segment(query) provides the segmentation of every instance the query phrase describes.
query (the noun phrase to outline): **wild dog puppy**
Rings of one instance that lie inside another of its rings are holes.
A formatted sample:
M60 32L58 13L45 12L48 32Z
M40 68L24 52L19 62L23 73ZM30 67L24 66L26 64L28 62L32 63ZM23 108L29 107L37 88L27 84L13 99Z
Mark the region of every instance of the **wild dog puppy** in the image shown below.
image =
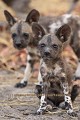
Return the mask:
M26 86L29 79L30 79L33 69L33 65L34 67L35 62L39 61L40 57L40 55L37 48L38 43L38 39L39 41L41 36L38 36L38 37L33 34L32 27L32 23L34 22L38 22L40 14L39 13L37 10L33 9L27 16L27 17L24 21L22 20L18 20L13 17L9 12L5 10L4 12L6 19L7 20L9 24L12 37L13 41L13 44L15 48L20 50L24 48L26 48L28 53L27 60L27 65L25 71L24 77L21 82L16 84L16 87L21 87L21 88ZM44 35L44 30L42 34Z
M73 110L72 102L73 101L74 101L77 95L75 94L74 98L73 99L71 95L76 91L74 91L74 87L77 88L75 87L77 86L72 86L72 78L74 71L64 58L63 59L62 52L63 50L65 46L64 46L65 44L69 39L71 32L71 30L67 23L65 24L58 29L58 30L53 33L48 34L44 36L43 37L39 42L39 49L41 57L40 70L41 75L43 82L41 88L39 87L38 89L40 94L42 94L41 97L41 100L39 109L37 110L37 114L42 114L47 110L49 103L52 107L56 106L60 106L61 101L62 102L65 102L64 106L67 111L68 114L74 116L76 116L76 114ZM40 25L36 23L35 22L32 28L33 29L35 34L37 35L38 29L36 29L40 27ZM41 30L40 34L42 32ZM38 96L39 97L40 99L40 96ZM72 101L71 100L72 98Z

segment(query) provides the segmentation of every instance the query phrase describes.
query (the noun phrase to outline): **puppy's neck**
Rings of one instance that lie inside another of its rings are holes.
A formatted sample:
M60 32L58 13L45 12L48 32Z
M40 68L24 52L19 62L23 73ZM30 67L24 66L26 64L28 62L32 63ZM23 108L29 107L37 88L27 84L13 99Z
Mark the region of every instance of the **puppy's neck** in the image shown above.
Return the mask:
M47 67L50 68L54 68L55 64L60 63L58 62L62 61L62 57L59 57L53 60L47 61L45 61L43 60Z

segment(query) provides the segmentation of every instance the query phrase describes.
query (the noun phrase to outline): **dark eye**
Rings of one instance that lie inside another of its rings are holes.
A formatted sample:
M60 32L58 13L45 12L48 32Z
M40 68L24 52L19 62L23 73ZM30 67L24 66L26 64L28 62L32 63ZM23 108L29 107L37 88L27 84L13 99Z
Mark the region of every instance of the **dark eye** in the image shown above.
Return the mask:
M27 40L29 38L29 34L27 33L23 33L23 35Z
M44 47L45 47L45 44L42 44L39 46Z
M54 44L51 46L56 49L58 49L58 45Z
M18 36L16 35L18 34L14 33L12 34L12 38L14 38Z

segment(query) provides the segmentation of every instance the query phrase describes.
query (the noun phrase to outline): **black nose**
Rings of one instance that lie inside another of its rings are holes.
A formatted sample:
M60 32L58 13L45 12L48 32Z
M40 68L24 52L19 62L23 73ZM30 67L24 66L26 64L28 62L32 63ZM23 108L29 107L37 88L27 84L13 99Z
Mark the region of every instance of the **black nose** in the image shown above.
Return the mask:
M50 53L48 52L43 53L47 56L50 56Z
M16 46L19 47L21 46L21 43L17 43Z

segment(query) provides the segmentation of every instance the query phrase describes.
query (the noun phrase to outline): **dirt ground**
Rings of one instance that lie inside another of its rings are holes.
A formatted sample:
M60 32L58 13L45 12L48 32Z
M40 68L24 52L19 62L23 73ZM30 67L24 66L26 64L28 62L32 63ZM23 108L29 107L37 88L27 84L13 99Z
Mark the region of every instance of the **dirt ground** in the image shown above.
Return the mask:
M35 84L33 83L37 82L37 80L33 78L30 80L28 86L25 88L19 89L21 88L15 88L14 85L18 82L19 82L21 78L17 79L17 78L21 76L19 72L18 71L16 72L2 71L1 69L0 74L0 120L55 120L53 119L58 120L80 120L80 96L78 97L77 98L74 104L74 108L77 113L78 113L78 117L74 117L74 118L69 116L65 111L63 111L60 109L54 112L49 112L44 115L36 115L34 114L38 108L39 106L39 101L37 97L35 96L34 92Z

